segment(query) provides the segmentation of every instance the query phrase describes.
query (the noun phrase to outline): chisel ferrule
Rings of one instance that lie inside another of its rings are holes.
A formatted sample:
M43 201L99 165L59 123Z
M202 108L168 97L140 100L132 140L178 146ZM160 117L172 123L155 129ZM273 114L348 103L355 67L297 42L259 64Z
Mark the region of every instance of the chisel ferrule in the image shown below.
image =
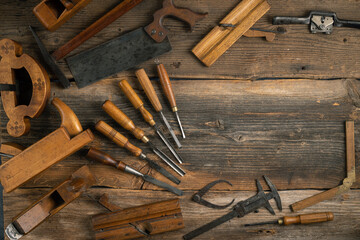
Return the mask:
M141 138L141 140L142 142L147 143L150 141L148 137L144 136Z
M134 175L136 176L143 177L144 175L136 170L128 166L126 166L124 170L124 171Z
M172 109L173 112L177 112L178 110L178 109L175 105Z

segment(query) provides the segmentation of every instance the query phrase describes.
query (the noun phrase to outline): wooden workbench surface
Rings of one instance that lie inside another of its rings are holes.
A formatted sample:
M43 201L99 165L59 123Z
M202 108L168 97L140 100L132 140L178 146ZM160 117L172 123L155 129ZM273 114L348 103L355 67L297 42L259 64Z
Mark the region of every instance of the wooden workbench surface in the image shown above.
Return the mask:
M359 166L360 138L360 70L360 30L347 28L335 28L331 35L310 34L307 25L285 25L287 33L279 35L271 43L259 38L242 38L235 44L210 68L203 66L189 51L237 4L239 0L199 0L174 0L175 4L202 12L209 12L209 16L195 27L194 32L190 34L186 25L172 19L166 21L173 50L159 58L168 71L172 81L181 119L187 136L182 142L183 148L179 150L185 161L183 167L187 172L179 186L186 193L180 198L186 228L182 230L151 237L151 239L180 239L186 233L230 211L209 209L191 201L191 194L213 180L226 179L233 183L232 187L219 185L207 196L208 200L222 205L235 198L237 202L256 194L255 179L259 178L265 187L262 175L267 175L280 191L284 209L281 214L276 208L277 217L271 216L265 209L241 219L234 219L201 236L196 239L291 239L360 239L360 168L356 167L357 179L352 190L334 199L318 204L298 213L332 211L335 215L334 222L304 226L290 226L286 227L269 225L244 228L242 224L271 220L291 213L288 205L319 192L339 185L346 175L345 156L345 120L355 120L356 166ZM88 164L98 178L98 186L89 190L88 195L95 199L103 193L108 193L112 202L124 208L174 198L173 195L130 175L86 159L78 153L53 166L27 184L11 193L4 193L4 225L8 225L13 217L84 164ZM43 62L36 44L28 28L29 24L33 25L49 51L54 50L119 3L115 0L93 1L53 34L45 30L31 12L38 0L18 1L2 0L0 4L0 38L10 38L22 44L24 52ZM119 80L126 78L145 101L145 96L132 71L126 71L79 90L73 82L70 89L64 90L53 82L51 97L58 97L70 106L78 116L84 128L92 128L97 120L105 120L148 153L150 157L164 166L149 149L112 121L101 108L103 101L110 99L153 139L156 144L168 152L153 131L133 108L117 86ZM85 194L22 239L93 239L89 216L106 211ZM322 1L290 0L269 0L272 7L268 13L255 24L257 28L276 29L271 23L272 16L304 16L311 10L334 11L340 19L359 20L360 1L350 0L326 0ZM77 49L77 53L151 22L151 13L161 6L161 0L147 0L119 19ZM60 123L60 118L54 107L49 104L40 118L32 121L30 135L16 139L9 136L6 131L7 118L1 106L1 143L12 141L29 146L56 129ZM147 164L128 154L94 130L96 140L90 145L98 147L135 168L167 182L162 176L148 168ZM163 104L165 114L180 137L177 124L158 82L154 63L150 60L142 65L152 78L156 90ZM71 79L65 61L60 61L61 67ZM146 99L146 108L160 121Z

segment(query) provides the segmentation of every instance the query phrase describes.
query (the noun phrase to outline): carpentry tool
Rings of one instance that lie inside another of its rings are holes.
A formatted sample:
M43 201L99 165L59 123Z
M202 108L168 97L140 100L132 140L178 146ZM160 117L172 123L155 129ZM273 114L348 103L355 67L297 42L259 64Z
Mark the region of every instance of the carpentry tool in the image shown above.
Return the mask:
M66 88L70 87L70 83L68 79L67 79L65 75L59 67L56 62L53 58L48 52L45 47L45 46L36 33L34 29L30 26L29 27L36 42L39 48L44 60L51 70L55 75L64 88Z
M27 234L48 218L54 215L78 197L90 187L96 183L96 180L87 166L83 166L72 174L70 178L57 186L15 217L5 230L6 235L8 236L10 240L16 240Z
M211 188L217 184L223 182L229 184L231 187L232 185L229 181L223 180L217 180L208 184L192 196L192 199L193 201L210 208L218 209L222 209L226 208L232 204L235 200L234 198L230 203L222 206L220 205L216 205L211 203L207 201L202 198L210 189Z
M130 101L134 107L136 109L140 111L144 119L149 125L153 127L160 138L168 148L179 163L182 164L183 160L169 141L164 135L159 127L154 120L152 115L146 110L142 101L131 86L129 84L126 80L121 80L119 83L119 87L121 88L123 92Z
M163 122L169 131L176 144L178 148L181 148L182 146L169 123L165 117L162 111L162 106L158 98L151 82L146 73L144 69L140 69L135 72L135 73L142 87L151 103L154 108L159 114Z
M285 226L295 224L307 224L323 222L331 221L335 218L332 212L323 212L321 213L304 214L292 217L290 216L286 216L274 221L263 222L261 223L246 224L244 225L245 227L250 226L254 226L270 224L274 224L285 225Z
M56 130L24 150L17 152L8 152L9 148L1 148L1 152L7 154L16 155L0 166L0 180L5 192L10 192L53 165L74 153L87 144L95 139L90 129L84 131L74 112L64 103L59 98L54 98L52 103L58 110L61 116L61 127ZM11 145L13 149L17 145Z
M114 209L114 212L95 215L91 219L93 231L95 232L95 239L99 240L108 239L136 239L150 235L150 236L161 233L178 230L184 228L184 224L179 201L178 199L172 199L170 200L162 201L136 207L118 210ZM105 206L106 208L109 204L107 202ZM112 204L111 210L114 205Z
M52 53L52 56L58 61L64 57L93 36L102 30L117 19L129 11L144 0L123 0L123 1L91 25L62 46Z
M162 25L164 17L173 16L190 24L192 29L196 22L204 18L207 14L199 14L187 9L174 7L172 0L163 0L163 8L155 12L153 23L144 28L140 28L102 44L96 47L67 58L66 60L77 84L79 88L88 85L104 78L115 74L133 67L150 59L170 51L171 47L170 43L167 37L167 31Z
M46 105L50 95L50 81L47 73L43 67L34 59L28 55L23 53L22 46L18 43L10 39L2 39L0 42L0 83L11 86L15 86L16 82L15 69L19 69L24 68L30 76L32 84L32 94L31 99L28 105L19 105L15 91L7 91L3 87L1 90L1 97L4 110L9 120L7 124L7 130L9 134L14 137L19 137L27 134L30 130L30 118L36 118L40 116Z
M159 77L161 85L166 96L171 106L172 110L175 114L177 120L181 131L182 136L185 140L185 135L178 113L178 109L176 103L175 97L173 92L171 83L167 72L163 64L159 64L158 62L157 66L157 70Z
M112 157L110 155L95 148L91 147L88 152L86 156L91 159L95 160L103 164L107 165L112 166L120 170L134 175L140 177L145 181L149 182L155 185L165 189L175 194L180 196L184 194L183 193L182 191L168 184L158 180L148 175L143 174L127 165L121 161L117 161Z
M119 146L126 149L131 152L134 156L138 157L143 160L147 161L150 167L154 169L159 172L173 182L179 185L180 181L179 179L178 179L170 173L165 169L160 166L155 162L151 160L143 153L141 149L131 144L125 136L118 132L106 123L103 121L98 121L95 126L96 129Z
M50 31L54 31L67 21L79 11L87 5L91 0L44 0L40 3L34 7L33 12L36 17L45 28Z
M358 21L342 20L338 19L336 13L328 12L323 12L311 11L308 17L273 17L273 25L292 24L305 24L309 25L311 33L320 33L331 34L334 26L337 27L343 27L356 28L360 29L360 22Z
M102 105L103 110L124 128L132 133L136 138L149 145L153 152L158 156L166 163L175 171L181 176L185 176L185 171L178 166L177 166L175 162L171 159L151 142L150 140L145 134L143 130L135 126L135 125L131 119L111 102L112 101L108 100Z
M355 150L354 127L354 121L346 121L346 159L347 177L343 180L343 184L341 185L321 193L315 195L290 205L290 208L295 212L318 203L332 198L340 195L344 193L350 189L352 185L356 180L355 167Z
M254 196L246 200L238 202L233 208L233 210L227 214L185 235L182 237L186 240L194 238L214 228L219 225L236 217L243 217L247 214L254 212L261 207L265 207L271 214L275 215L275 213L269 202L269 200L274 198L277 204L278 208L281 212L282 208L281 200L276 188L266 176L263 177L270 188L271 192L266 194L265 193L259 181L256 179L256 184L258 189L258 193Z
M199 60L209 67L223 54L243 35L271 8L267 0L242 0L220 23L220 24L211 30L192 50L192 51ZM255 32L249 32L248 35L253 35ZM235 26L230 28L227 26ZM265 33L259 33L263 35Z

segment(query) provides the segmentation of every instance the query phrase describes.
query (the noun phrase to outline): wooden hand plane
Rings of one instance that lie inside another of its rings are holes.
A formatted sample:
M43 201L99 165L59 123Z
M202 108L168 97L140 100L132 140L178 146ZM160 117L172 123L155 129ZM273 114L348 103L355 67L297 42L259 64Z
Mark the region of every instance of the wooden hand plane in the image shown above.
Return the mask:
M57 29L68 20L73 16L80 10L86 6L91 0L44 0L33 9L33 13L45 28L50 31L54 31Z
M71 177L57 186L15 217L5 230L6 235L12 240L16 240L26 234L27 234L48 218L52 216L77 198L91 186L96 183L96 179L92 174L87 166L83 166L71 175Z
M51 133L29 147L22 151L14 152L14 147L10 148L9 145L2 145L2 153L16 155L0 166L0 180L5 192L10 192L34 177L56 163L69 156L80 149L87 144L94 140L94 136L90 129L83 131L82 127L77 117L70 107L69 107L58 98L54 98L52 104L59 110L61 117L61 127Z

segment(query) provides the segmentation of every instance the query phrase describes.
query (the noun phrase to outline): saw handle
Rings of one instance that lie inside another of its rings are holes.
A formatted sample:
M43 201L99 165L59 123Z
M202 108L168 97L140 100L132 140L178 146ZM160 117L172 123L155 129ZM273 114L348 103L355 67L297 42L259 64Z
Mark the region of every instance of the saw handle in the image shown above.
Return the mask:
M153 86L144 69L140 69L135 72L135 73L142 87L151 103L155 110L158 112L162 111L162 106L158 98Z
M124 148L131 152L133 155L137 157L141 155L142 151L140 148L138 148L130 143L127 138L103 121L98 121L95 126L96 129L119 146Z
M278 221L283 221L279 224L287 225L296 224L308 224L321 222L332 221L334 218L334 216L332 212L323 212L321 213L316 213L308 214L304 214L292 217L288 216L283 217L283 219Z
M117 161L112 157L108 154L93 147L90 147L90 148L86 156L87 157L93 160L95 160L105 165L113 166L114 167L123 171L125 171L126 164L125 164L121 161Z
M185 8L179 8L175 7L172 0L163 0L163 7L157 11L153 14L154 19L152 23L145 27L145 30L149 35L152 38L157 42L161 42L167 37L168 31L163 25L163 19L168 16L172 16L189 24L192 31L196 23L196 22L206 17L207 13L203 14L197 13Z
M159 64L158 66L157 64L157 70L159 77L161 85L166 96L171 106L173 112L176 112L177 110L176 102L175 97L173 92L171 83L167 72L163 64Z
M135 125L131 119L123 112L117 107L116 107L114 103L109 100L108 100L102 105L103 110L119 124L124 128L129 131L138 139L143 141L147 139L148 140L143 130L135 126ZM145 143L147 142L146 140Z
M153 120L153 116L146 110L142 101L139 97L134 90L126 80L122 80L119 82L119 86L123 92L130 101L134 107L134 108L139 110L141 113L145 121L151 125L149 126L153 126L155 125L155 121Z

